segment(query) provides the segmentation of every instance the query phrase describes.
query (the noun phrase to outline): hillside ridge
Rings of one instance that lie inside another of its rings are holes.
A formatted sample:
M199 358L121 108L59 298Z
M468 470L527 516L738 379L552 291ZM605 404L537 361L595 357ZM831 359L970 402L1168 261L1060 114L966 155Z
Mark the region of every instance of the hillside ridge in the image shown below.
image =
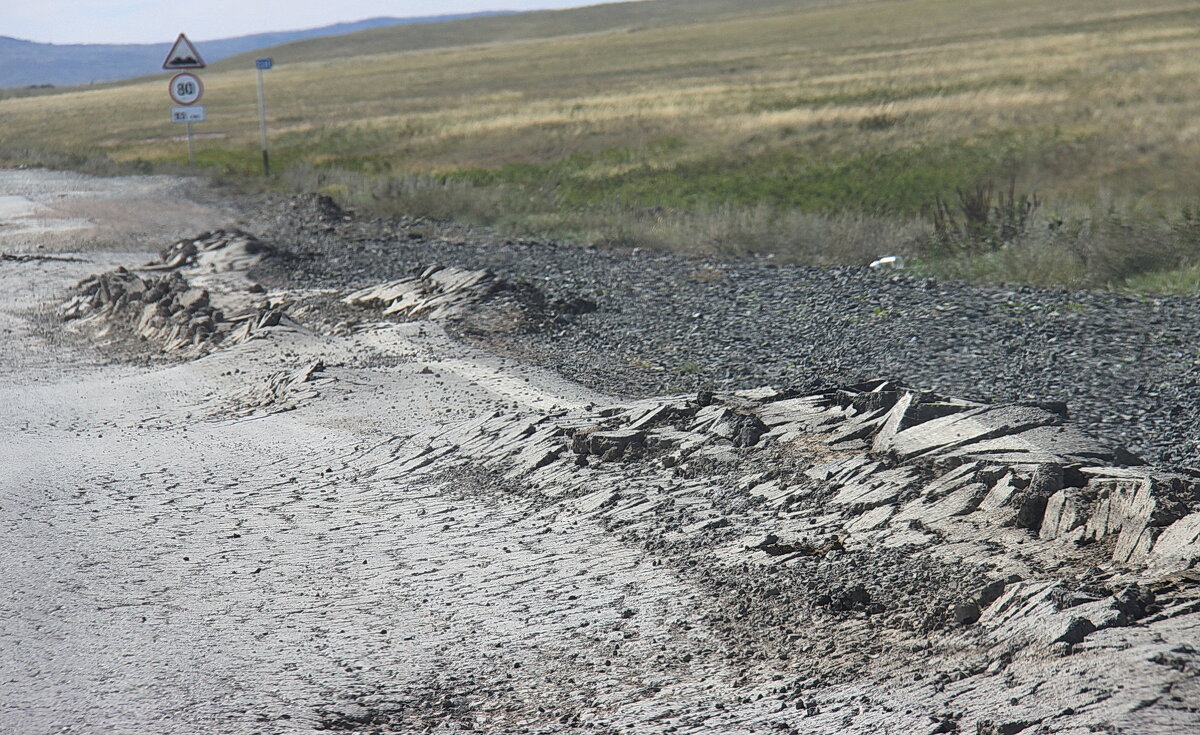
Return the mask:
M63 86L122 80L156 72L172 42L140 44L65 44L43 43L0 34L0 88L31 86ZM202 47L205 59L210 62L298 40L335 36L400 25L419 25L488 16L511 14L516 11L487 11L477 13L406 17L383 16L310 28L267 32L210 40L192 39Z

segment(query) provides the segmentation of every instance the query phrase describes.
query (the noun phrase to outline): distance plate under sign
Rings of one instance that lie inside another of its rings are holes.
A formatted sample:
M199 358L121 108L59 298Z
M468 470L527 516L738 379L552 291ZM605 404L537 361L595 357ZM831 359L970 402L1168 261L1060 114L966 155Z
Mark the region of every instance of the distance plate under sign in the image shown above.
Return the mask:
M192 105L199 101L203 94L203 85L200 80L195 74L185 72L177 74L169 81L169 93L172 99L179 105Z
M173 107L171 115L172 122L185 123L202 122L206 120L206 108L203 106L185 106L183 107Z

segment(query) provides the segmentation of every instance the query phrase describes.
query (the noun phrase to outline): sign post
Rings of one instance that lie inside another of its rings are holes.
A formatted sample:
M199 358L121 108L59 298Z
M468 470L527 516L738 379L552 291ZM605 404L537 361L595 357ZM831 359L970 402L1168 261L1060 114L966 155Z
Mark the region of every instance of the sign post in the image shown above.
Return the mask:
M203 121L207 118L204 106L192 107L201 99L204 90L203 84L198 76L189 72L182 72L173 76L169 83L169 95L178 106L172 108L172 121L186 123L188 156L189 166L195 166L193 123ZM163 63L162 68L166 70L201 69L207 67L193 44L181 32Z
M273 59L268 57L256 59L257 81L257 96L260 127L260 143L264 176L269 176L270 172L266 121L264 87L264 71L273 68Z

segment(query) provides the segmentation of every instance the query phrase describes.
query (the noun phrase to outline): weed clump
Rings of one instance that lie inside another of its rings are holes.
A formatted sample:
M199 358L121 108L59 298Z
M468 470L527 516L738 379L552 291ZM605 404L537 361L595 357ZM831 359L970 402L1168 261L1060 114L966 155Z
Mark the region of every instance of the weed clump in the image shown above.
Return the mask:
M951 203L939 196L935 200L931 208L932 235L929 244L930 253L940 256L954 256L971 255L994 251L1013 243L1027 234L1034 214L1042 204L1037 193L1017 195L1015 177L1010 177L1008 188L997 191L992 181L980 182L970 189L956 188L957 202Z
M931 275L977 282L999 282L1075 288L1102 288L1173 293L1196 292L1200 286L1200 209L1191 205L1182 207L1178 214L1141 212L1111 204L1082 207L1066 206L1055 212L1048 211L1036 194L1017 194L1011 183L1007 189L997 193L990 184L982 184L969 191L960 190L955 205L939 198L931 208L930 233L920 249L921 267Z

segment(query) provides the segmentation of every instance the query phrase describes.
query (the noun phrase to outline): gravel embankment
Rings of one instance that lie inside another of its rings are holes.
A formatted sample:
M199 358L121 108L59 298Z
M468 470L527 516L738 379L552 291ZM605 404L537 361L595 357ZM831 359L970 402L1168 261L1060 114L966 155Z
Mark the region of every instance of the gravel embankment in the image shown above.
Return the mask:
M1066 401L1073 420L1097 437L1125 446L1149 461L1166 465L1200 465L1200 298L1125 295L1100 292L981 287L854 268L778 267L769 259L723 263L658 253L605 250L538 242L514 242L488 234L410 221L385 222L347 219L326 203L307 199L269 204L248 225L287 254L259 275L267 282L308 286L356 287L403 276L415 265L442 264L491 269L506 280L532 282L550 298L589 299L599 308L529 333L488 336L490 345L552 368L587 385L622 395L644 395L706 386L738 388L769 384L807 389L881 376L951 395L982 401Z

